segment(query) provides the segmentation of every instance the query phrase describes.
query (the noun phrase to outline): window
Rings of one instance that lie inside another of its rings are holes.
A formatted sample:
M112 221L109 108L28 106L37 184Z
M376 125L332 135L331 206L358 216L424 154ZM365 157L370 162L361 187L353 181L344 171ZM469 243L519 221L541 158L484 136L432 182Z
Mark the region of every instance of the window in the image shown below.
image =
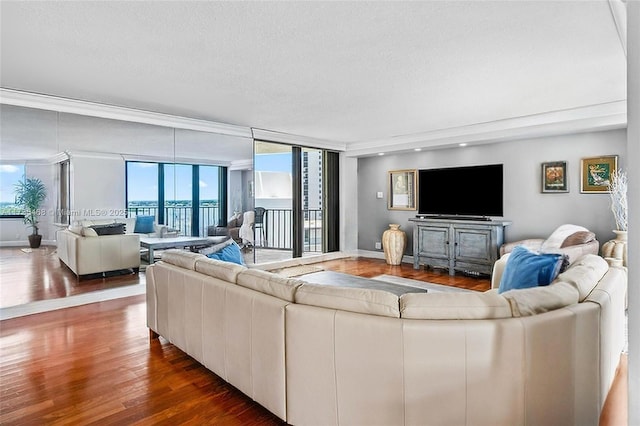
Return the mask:
M14 194L15 185L18 181L22 180L25 175L25 168L24 164L2 164L0 167L0 217L6 218L17 217L24 217L22 209L15 205L15 192Z
M208 226L219 224L222 212L226 209L226 181L222 178L227 172L226 167L185 164L136 162L129 161L126 168L127 178L127 207L130 215L154 215L158 223L165 224L180 231L181 235L192 236L206 236Z

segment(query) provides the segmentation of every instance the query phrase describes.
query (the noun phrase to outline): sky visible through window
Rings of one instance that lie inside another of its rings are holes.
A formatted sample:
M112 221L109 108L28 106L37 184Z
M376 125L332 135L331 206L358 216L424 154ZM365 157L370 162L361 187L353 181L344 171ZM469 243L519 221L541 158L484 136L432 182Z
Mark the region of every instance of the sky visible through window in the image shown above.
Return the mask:
M158 201L158 163L127 162L128 196L129 203ZM166 200L192 200L192 166L183 164L165 164L165 186L164 191ZM199 168L200 200L218 200L218 166L201 166Z
M136 201L152 201L157 200L158 186L157 163L129 162L127 166L128 178L128 196L129 202ZM168 164L165 173L165 199L186 200L191 199L192 190L191 179L191 167L183 165L172 166ZM256 154L255 159L255 170L277 171L291 173L291 153L279 153L277 154ZM217 168L213 166L200 166L200 196L201 200L217 199L218 189L218 181ZM174 186L173 182L178 182Z
M25 166L22 164L4 164L0 166L0 208L3 209L14 207L15 197L15 184L19 181L23 179L25 172ZM6 212L4 211L0 214L10 214L16 212Z

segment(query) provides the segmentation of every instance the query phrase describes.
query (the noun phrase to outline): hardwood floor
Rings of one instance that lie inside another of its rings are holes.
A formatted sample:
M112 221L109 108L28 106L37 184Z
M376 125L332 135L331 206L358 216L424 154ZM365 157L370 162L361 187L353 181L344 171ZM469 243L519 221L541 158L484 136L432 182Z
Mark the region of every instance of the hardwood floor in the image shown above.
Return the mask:
M0 322L0 425L33 425L96 424L105 425L154 424L281 425L283 422L162 338L150 340L146 322L145 296L135 296L12 319ZM485 291L490 285L488 279L457 275L453 277L442 271L414 271L411 265L390 266L380 259L351 259L332 260L322 264L326 269L367 277L386 274ZM64 287L65 275L57 262L31 257L34 263L30 267L12 268L9 273L15 288L24 282L34 285L39 282L53 288ZM110 281L121 282L121 277L96 280L92 285L111 285ZM605 419L620 419L619 412L613 415L603 414L603 426L615 425ZM619 402L626 394L625 387L616 387L621 390L612 398ZM6 268L3 248L1 279L4 285ZM627 374L621 373L618 380L624 381ZM3 299L7 290L14 287L3 287ZM613 404L613 410L623 410ZM144 279L143 272L137 279Z
M144 283L144 274L109 272L105 278L100 274L88 275L79 280L71 270L60 262L56 254L56 248L51 246L43 246L38 249L24 249L16 247L0 247L0 308L24 304L35 301L61 298L100 290Z

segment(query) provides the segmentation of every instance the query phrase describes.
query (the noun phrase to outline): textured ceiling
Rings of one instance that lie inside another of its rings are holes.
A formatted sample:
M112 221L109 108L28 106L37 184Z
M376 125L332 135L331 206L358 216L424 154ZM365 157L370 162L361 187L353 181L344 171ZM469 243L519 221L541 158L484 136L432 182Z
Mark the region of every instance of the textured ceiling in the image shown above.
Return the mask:
M625 54L608 1L495 1L361 2L69 2L1 2L1 87L245 126L338 142L357 143L619 101L626 98Z

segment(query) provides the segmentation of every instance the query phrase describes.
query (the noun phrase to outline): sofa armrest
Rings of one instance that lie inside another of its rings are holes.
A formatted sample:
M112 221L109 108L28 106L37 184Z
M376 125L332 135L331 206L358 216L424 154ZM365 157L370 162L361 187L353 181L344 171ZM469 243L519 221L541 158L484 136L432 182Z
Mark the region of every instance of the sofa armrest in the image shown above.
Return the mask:
M509 256L511 255L508 252L504 255L494 263L493 269L491 277L491 288L495 289L499 288L501 278Z
M517 245L522 245L532 250L538 251L542 245L545 240L543 239L524 239L526 240L521 240L509 243L503 244L500 248L500 255L502 256L505 254L510 253Z
M569 259L569 263L571 264L582 257L587 254L591 254L598 255L599 249L599 240L592 240L592 241L582 244L560 248L557 252L567 255Z

